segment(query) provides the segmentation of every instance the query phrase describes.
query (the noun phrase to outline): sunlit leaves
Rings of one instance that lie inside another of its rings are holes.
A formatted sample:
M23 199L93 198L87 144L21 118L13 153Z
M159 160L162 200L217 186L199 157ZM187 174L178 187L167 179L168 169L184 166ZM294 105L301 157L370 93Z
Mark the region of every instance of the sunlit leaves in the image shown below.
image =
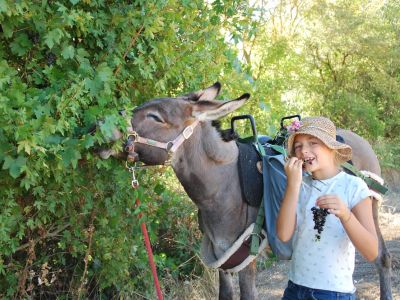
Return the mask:
M390 138L397 136L400 113L390 108L399 106L400 93L399 70L399 60L398 25L399 7L391 2L386 4L381 1L369 1L366 7L364 1L328 1L296 2L278 1L267 8L255 8L259 12L253 22L260 24L243 35L237 35L238 45L243 48L243 58L247 71L252 77L253 96L262 99L271 105L271 115L266 111L254 113L257 119L267 119L269 123L275 122L284 115L299 113L303 115L325 115L333 119L338 126L351 129L371 140L383 135ZM217 0L214 5L223 6Z
M8 5L6 0L0 0L0 13L4 13L8 11L9 9Z

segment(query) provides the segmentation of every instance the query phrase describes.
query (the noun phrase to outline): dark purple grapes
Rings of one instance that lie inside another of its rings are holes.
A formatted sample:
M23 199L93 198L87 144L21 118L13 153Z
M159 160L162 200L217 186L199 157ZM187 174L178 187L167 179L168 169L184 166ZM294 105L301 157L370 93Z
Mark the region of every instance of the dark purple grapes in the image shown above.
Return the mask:
M56 61L57 60L57 56L53 53L51 52L47 54L47 65L49 66L53 65Z
M323 230L324 225L326 221L326 218L329 213L327 209L324 208L312 207L311 210L313 214L313 220L315 225L314 228L317 232L315 235L316 240L319 241L321 237L321 234Z

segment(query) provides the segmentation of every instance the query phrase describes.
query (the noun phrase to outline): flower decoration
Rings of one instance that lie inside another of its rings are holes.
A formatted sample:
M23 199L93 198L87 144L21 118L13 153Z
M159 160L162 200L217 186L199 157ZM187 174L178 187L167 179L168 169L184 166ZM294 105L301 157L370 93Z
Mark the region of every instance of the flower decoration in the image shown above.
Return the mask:
M291 124L286 127L289 133L293 133L297 131L298 131L302 124L301 121L297 120L296 120L291 123Z

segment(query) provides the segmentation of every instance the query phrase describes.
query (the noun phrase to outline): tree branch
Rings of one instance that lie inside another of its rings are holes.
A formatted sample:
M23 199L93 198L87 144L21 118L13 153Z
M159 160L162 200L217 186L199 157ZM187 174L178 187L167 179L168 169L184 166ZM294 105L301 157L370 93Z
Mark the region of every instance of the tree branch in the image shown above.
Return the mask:
M142 25L142 26L136 33L132 38L128 47L125 52L123 56L123 59L124 61L127 55L131 49L135 44L139 36L143 30L144 29L144 25ZM117 76L120 70L121 66L121 64L120 64L115 71L114 74L115 78Z
M55 232L48 233L43 236L29 242L24 244L17 248L15 252L20 251L30 246L32 242L35 244L36 244L40 241L45 239L50 238L57 236L60 232L64 230L72 224L70 224L68 223L54 231Z

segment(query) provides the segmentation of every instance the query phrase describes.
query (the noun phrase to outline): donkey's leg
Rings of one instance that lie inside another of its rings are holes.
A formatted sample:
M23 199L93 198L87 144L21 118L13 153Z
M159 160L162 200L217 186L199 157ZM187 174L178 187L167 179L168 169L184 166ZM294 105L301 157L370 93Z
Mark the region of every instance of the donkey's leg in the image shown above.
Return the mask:
M256 260L253 260L248 266L241 271L239 273L240 296L240 300L253 300L257 299L257 292L255 283L256 279Z
M233 291L232 278L232 274L221 270L219 270L219 300L232 300L233 298Z
M392 300L391 283L391 256L385 244L379 225L379 213L378 208L379 204L377 200L373 200L373 214L377 236L378 236L379 247L379 251L378 256L374 262L379 274L380 286L380 300Z

